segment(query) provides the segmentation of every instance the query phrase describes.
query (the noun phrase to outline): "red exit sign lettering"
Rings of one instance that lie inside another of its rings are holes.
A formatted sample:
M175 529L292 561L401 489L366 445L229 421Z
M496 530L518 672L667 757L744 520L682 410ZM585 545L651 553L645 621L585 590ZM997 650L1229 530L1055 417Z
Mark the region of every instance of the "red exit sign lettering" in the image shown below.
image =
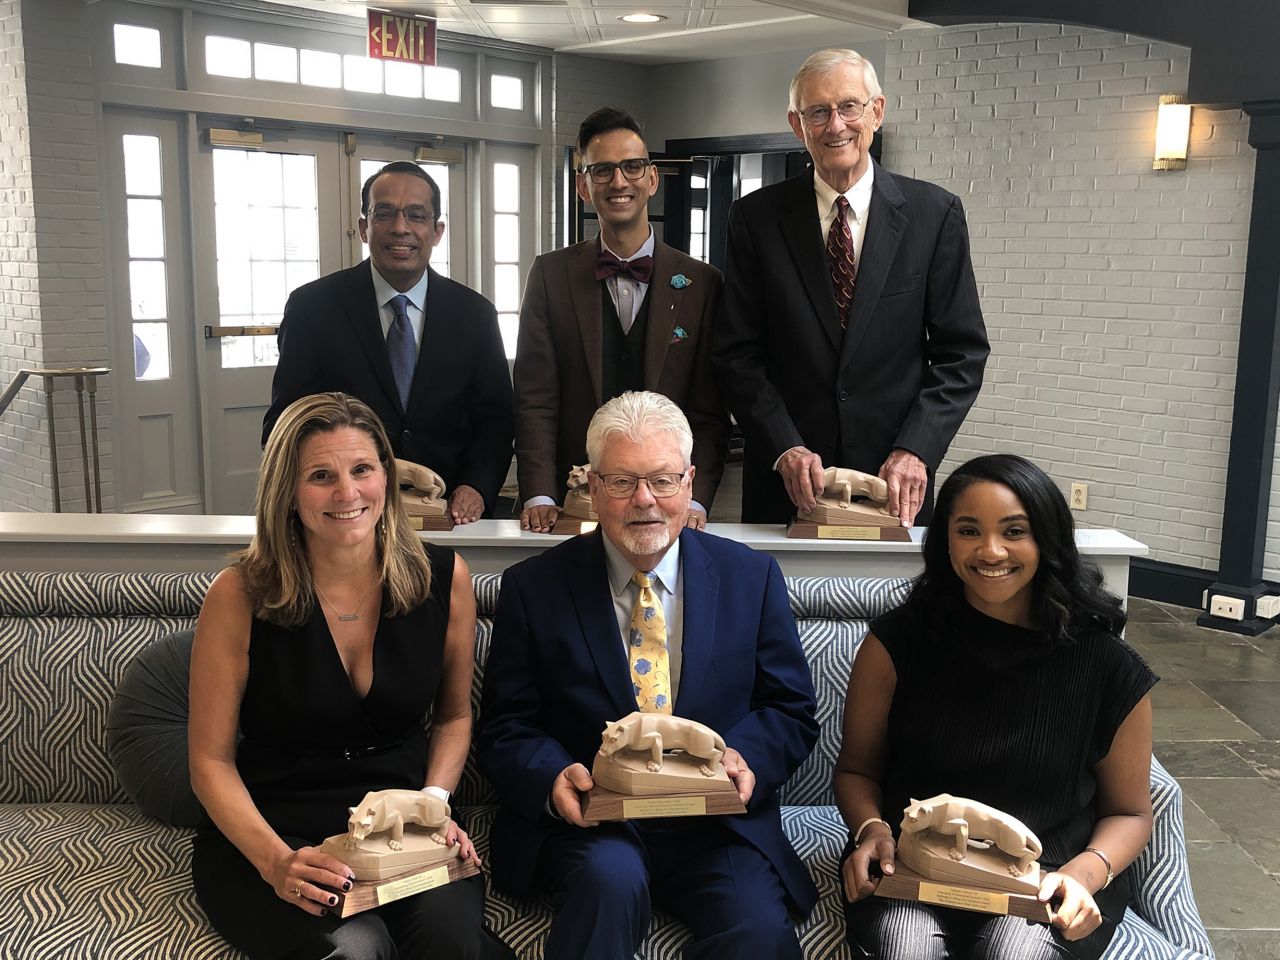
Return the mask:
M406 17L370 10L368 14L368 51L371 58L405 61L426 65L434 65L436 61L436 19Z

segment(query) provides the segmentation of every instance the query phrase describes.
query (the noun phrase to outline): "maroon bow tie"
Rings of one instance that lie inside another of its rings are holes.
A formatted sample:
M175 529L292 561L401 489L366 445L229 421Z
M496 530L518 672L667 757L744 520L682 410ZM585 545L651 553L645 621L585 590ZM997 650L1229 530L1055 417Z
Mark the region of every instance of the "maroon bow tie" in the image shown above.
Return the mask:
M627 261L621 260L609 251L601 249L598 254L596 264L596 280L602 280L619 275L629 277L637 282L647 284L651 282L653 271L653 256L641 256Z

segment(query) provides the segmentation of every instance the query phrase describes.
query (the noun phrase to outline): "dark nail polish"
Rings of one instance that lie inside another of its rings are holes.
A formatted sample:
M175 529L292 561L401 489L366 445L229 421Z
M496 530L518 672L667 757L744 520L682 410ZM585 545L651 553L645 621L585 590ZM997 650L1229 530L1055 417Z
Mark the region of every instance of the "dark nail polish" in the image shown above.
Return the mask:
M328 898L328 902L331 906L337 904L337 900L336 896L331 896Z
M324 908L322 908L319 915L323 917L328 915L328 910Z
M350 874L349 876L348 874L348 880L352 882L353 882L357 879L356 878L354 874Z
M343 884L342 888L345 892L351 890L351 882L346 880Z

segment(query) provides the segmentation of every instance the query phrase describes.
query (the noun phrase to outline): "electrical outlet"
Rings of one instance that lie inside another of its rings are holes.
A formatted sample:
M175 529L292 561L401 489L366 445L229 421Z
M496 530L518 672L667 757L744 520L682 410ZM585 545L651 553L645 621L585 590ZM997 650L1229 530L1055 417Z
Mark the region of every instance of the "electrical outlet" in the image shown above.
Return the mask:
M1263 618L1274 618L1280 615L1280 596L1276 595L1266 595L1259 597L1256 601L1256 616Z
M1083 510L1087 508L1088 501L1087 484L1079 482L1072 482L1070 488L1070 495L1069 504L1071 509Z
M1210 615L1239 621L1244 619L1245 600L1222 595L1212 595L1209 611Z

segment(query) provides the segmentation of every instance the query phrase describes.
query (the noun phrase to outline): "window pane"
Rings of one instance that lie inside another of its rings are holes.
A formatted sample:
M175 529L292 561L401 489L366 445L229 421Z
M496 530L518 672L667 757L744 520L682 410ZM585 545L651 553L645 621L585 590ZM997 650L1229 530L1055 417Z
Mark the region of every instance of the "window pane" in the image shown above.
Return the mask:
M217 269L219 313L223 323L229 323L228 316L251 313L252 307L250 262L247 257L240 259L229 259L219 256Z
M265 43L254 43L254 66L256 79L296 84L298 75L297 50L291 47Z
M390 95L415 98L420 98L422 94L422 84L423 80L422 67L417 64L393 61L384 62L386 93Z
M382 62L372 58L348 55L344 55L344 85L346 90L354 92L382 93Z
M523 84L521 78L495 74L490 77L491 89L490 99L491 105L498 108L519 110L523 108Z
M222 337L221 342L222 368L232 368L249 367L254 365L252 341L257 338L247 337ZM223 325L240 326L253 324L252 316L224 316L220 319Z
M116 63L155 68L162 67L161 36L159 29L127 24L117 23L114 27L114 54Z
M424 94L426 98L442 101L459 102L460 98L461 75L457 69L437 65L424 67L425 89Z
M494 227L493 244L495 261L502 263L516 263L519 259L519 216L510 214L497 214L494 218Z
M285 209L284 214L284 247L286 260L313 261L318 260L317 212L313 209L304 210Z
M317 200L315 163L313 156L302 154L287 154L282 156L283 202L286 207L315 211Z
M284 230L284 210L277 206L251 206L250 213L249 255L254 260L283 260L285 255Z
M501 212L519 212L519 178L520 171L518 165L506 163L495 163L493 167L493 201L495 210Z
M247 78L251 76L251 48L248 41L216 36L206 36L206 72L211 75L240 78Z
M128 199L127 204L128 256L135 258L163 258L165 254L162 201L150 199Z
M689 239L689 254L692 258L702 260L704 259L703 248L703 236L700 234L692 234Z
M258 323L269 323L278 324L282 315L288 292L285 288L285 272L284 263L279 261L257 261L252 264L252 287L253 311Z
M341 88L341 55L333 53L303 49L300 53L300 67L301 83L309 85L333 88Z
M705 189L707 185L707 181L705 177L700 175L692 175L690 179L690 187L693 189Z
M519 286L520 281L518 265L513 264L499 264L494 266L495 290L495 306L499 312L518 310L520 293Z
M165 267L164 261L134 260L129 265L131 309L132 318L136 320L153 320L167 318L167 289Z
M160 150L158 137L138 135L124 135L122 139L124 159L126 193L132 195L161 196L161 186Z
M302 285L319 278L318 261L291 261L286 263L286 287L290 292Z
M250 205L282 205L284 196L282 170L282 155L277 153L247 152L245 177L249 180Z
M168 323L133 323L133 338L135 369L135 380L159 380L168 379L170 375L169 340Z
M503 340L506 358L511 359L515 358L518 333L519 316L514 313L505 313L498 316L500 331Z
M690 214L690 229L692 233L700 234L704 232L705 210L696 207L691 209Z

